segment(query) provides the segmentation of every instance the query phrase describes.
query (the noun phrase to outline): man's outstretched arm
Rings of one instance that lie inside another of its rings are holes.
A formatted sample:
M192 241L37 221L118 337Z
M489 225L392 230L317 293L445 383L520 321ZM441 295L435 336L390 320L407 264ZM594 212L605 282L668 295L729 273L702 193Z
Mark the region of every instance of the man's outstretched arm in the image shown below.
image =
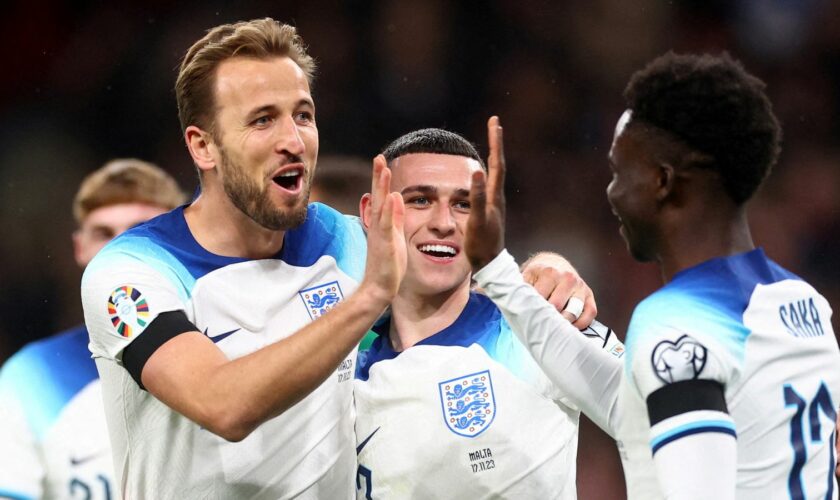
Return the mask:
M367 265L364 277L356 292L332 310L288 337L240 358L230 361L219 348L188 321L183 310L160 314L123 352L123 361L127 368L134 363L134 379L159 400L201 426L228 440L242 440L260 424L284 412L319 386L351 351L387 306L396 292L405 270L405 247L402 228L403 207L400 195L390 193L390 173L382 157L374 160L373 203L374 221L368 235ZM134 344L159 328L158 339L163 341L144 352L133 352ZM157 320L168 321L169 325L154 325Z

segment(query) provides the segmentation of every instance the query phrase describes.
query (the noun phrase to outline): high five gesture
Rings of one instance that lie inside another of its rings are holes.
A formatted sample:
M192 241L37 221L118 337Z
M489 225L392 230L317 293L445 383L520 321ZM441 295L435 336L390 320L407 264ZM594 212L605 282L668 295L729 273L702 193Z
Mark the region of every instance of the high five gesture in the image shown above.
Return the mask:
M503 143L503 133L498 116L493 116L488 121L488 142L490 151L488 158L488 172L478 171L473 174L470 195L471 210L465 236L465 251L474 271L481 269L498 255L504 247L505 198L504 193L505 163Z

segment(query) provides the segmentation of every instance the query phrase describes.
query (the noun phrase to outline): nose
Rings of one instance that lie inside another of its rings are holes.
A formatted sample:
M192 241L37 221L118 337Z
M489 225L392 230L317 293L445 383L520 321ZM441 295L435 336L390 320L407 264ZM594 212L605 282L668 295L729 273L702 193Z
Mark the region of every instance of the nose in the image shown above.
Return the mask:
M429 225L430 230L441 235L448 235L454 232L456 227L456 222L448 204L442 203L437 203L433 208L432 216Z
M279 123L275 147L277 152L287 154L293 156L300 156L304 153L306 148L301 136L297 125L292 116L286 116L281 119Z
M608 200L611 204L612 197L612 193L614 185L614 179L607 184L605 191Z

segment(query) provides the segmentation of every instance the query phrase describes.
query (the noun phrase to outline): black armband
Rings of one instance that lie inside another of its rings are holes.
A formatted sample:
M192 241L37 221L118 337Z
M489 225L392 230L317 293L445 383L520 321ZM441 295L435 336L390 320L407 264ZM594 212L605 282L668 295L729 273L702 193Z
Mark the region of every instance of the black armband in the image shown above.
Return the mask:
M647 398L648 414L651 426L668 418L691 411L708 410L717 411L728 413L723 385L716 381L696 379L669 384L651 393Z
M142 333L123 350L122 360L123 365L141 389L145 390L141 380L142 370L148 360L156 350L169 340L183 333L199 330L188 318L183 310L162 312L145 328Z

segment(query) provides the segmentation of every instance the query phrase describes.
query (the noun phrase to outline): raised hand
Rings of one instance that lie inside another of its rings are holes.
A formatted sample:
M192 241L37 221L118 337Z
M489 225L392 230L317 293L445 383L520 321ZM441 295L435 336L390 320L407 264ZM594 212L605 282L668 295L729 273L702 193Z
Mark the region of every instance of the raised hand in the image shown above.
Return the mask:
M471 209L466 229L464 250L474 272L482 268L497 256L504 247L504 231L505 203L504 192L505 164L502 129L498 117L494 116L488 120L488 134L489 154L487 163L488 173L480 171L473 173L470 194Z
M368 228L368 244L365 281L374 286L382 294L380 298L389 302L397 292L406 270L406 246L403 227L405 209L402 197L399 193L390 193L391 172L383 155L378 155L373 162L373 172L369 208L369 214L365 214Z

